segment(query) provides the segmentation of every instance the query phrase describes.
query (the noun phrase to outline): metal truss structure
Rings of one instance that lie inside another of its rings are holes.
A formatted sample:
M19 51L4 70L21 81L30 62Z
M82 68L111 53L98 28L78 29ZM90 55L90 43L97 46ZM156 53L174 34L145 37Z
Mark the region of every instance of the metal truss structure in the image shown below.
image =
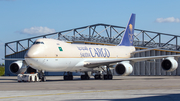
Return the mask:
M93 24L95 25L83 26L85 27L76 28L59 32L43 35L29 38L15 41L5 43L5 56L27 50L33 43L36 39L41 38L53 38L66 41L75 42L93 42L107 44L111 44L115 45L119 43L120 42L123 35L124 30L125 32L125 27L118 26L105 24ZM180 36L169 34L156 32L138 29L135 29L134 40L134 46L139 47L145 47L149 48L158 47L163 47L167 50L179 51L180 50L180 46L178 43Z

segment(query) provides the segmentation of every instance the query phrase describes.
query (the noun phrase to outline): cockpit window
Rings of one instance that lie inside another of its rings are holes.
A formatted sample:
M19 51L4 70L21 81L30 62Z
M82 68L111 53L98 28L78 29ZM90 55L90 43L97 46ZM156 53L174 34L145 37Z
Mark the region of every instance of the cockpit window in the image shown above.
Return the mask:
M32 44L44 44L44 42L35 42Z

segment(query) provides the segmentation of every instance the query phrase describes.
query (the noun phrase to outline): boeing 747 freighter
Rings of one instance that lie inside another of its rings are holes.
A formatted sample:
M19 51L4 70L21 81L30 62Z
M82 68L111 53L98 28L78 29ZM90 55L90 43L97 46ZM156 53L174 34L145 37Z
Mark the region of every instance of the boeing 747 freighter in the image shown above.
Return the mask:
M10 65L10 71L13 73L17 74L27 72L38 72L39 74L39 78L43 81L45 81L44 71L59 72L65 72L64 75L64 80L72 80L73 78L72 72L80 72L84 74L82 76L81 74L81 79L90 79L89 71L95 73L94 78L97 79L112 79L113 77L112 73L111 72L111 68L114 68L117 74L120 75L129 75L133 70L133 66L135 62L143 61L147 60L158 59L164 58L161 65L163 69L169 72L174 71L178 66L177 60L180 55L170 55L158 56L142 57L130 58L136 53L152 50L153 49L140 50L136 51L134 46L133 45L133 41L135 21L135 14L132 14L129 21L124 34L120 43L116 46L95 45L73 44L66 43L66 42L54 39L43 38L41 39L37 39L27 52L24 57L24 59L4 59L7 60L17 60Z

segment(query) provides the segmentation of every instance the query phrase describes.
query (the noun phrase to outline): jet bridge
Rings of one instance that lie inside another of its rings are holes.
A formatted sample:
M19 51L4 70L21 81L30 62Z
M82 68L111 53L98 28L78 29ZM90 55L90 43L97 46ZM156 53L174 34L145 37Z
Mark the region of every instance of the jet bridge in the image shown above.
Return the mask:
M23 58L26 52L36 39L41 38L52 38L66 41L66 42L74 44L74 43L79 44L86 44L107 45L115 45L119 44L123 35L124 30L125 32L125 27L118 26L106 24L93 24L95 25L91 25L72 29L43 35L24 39L19 40L5 43L5 58ZM149 48L164 47L164 49L161 49L144 52L135 54L134 57L154 56L163 55L176 54L180 54L180 43L179 45L178 41L180 38L180 36L166 33L162 33L158 32L143 30L139 29L135 29L134 32L134 41L133 43L137 50L139 50ZM180 75L180 68L170 73L164 72L161 68L161 59L156 60L139 62L135 63L133 73L130 75L149 75L158 76L163 75L161 76L170 75ZM9 70L9 65L14 61L5 61L5 75L13 75ZM51 72L47 72L44 74L49 75L61 75L64 73L55 72L57 73ZM180 60L178 62L180 65Z

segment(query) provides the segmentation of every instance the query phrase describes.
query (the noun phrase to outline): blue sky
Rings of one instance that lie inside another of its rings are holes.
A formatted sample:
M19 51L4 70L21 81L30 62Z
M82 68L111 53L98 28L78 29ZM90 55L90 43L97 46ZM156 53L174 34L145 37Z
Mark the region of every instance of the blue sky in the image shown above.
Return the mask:
M93 24L102 23L122 26L126 26L127 23L132 12L136 14L136 23L135 28L159 32L170 33L177 35L180 34L180 14L179 12L180 8L179 3L180 5L180 0L0 0L0 58L4 58L4 43L17 40L35 36L39 34L51 33L84 26ZM0 61L1 64L4 61L0 60Z

